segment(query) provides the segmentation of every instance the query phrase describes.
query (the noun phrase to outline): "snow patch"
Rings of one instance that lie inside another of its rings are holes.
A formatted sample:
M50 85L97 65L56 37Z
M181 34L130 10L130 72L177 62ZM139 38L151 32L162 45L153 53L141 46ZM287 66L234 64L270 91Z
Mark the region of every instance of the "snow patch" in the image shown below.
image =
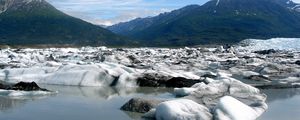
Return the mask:
M217 0L216 5L217 7L219 4L220 0Z

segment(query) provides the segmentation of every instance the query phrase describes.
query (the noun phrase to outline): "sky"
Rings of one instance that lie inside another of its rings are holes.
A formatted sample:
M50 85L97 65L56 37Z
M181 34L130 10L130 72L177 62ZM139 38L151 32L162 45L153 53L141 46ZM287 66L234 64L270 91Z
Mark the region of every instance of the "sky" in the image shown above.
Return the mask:
M158 15L160 13L169 12L176 9L192 4L197 4L201 5L210 0L46 0L53 5L58 9L68 14L82 19L95 24L109 26L120 22L124 22L140 17L145 17Z
M46 0L53 5L58 9L72 16L77 17L94 24L103 25L109 26L120 22L124 22L140 17L142 18L150 16L154 16L165 12L169 12L173 10L178 9L187 5L196 4L201 5L205 3L210 0ZM295 2L300 3L300 0L292 0Z

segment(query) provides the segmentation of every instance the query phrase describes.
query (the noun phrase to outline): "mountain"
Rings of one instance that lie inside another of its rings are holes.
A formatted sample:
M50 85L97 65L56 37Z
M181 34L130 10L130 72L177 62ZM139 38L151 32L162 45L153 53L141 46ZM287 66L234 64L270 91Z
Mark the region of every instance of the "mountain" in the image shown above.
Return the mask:
M58 10L54 7L44 0L0 0L0 44L17 45L47 44L55 44L88 45L120 45L131 44L131 42L99 26L94 25L84 21L70 16Z
M201 6L197 5L191 5L168 13L164 13L154 17L144 18L139 18L128 22L120 23L107 28L118 34L127 36L132 38L137 39L146 45L157 46L176 46L206 44L216 44L235 43L248 38L262 39L278 37L300 37L300 13L297 7L299 5L289 0L212 0Z

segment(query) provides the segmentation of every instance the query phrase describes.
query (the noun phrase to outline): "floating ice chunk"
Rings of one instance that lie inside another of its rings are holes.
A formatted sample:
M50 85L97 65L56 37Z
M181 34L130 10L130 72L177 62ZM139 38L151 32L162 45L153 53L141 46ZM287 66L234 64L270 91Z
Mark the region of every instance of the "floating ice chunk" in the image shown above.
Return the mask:
M10 90L6 90L0 89L0 96L15 97L29 97L40 96L49 95L57 93L58 92L43 91L24 91Z
M173 100L164 102L160 104L156 107L155 118L158 120L208 120L212 119L212 116L207 108L191 100L185 99L176 99L178 100Z
M261 111L257 111L251 107L245 104L234 98L229 96L224 96L226 97L222 97L216 107L215 113L214 114L216 119L219 120L254 120L259 117L262 113Z

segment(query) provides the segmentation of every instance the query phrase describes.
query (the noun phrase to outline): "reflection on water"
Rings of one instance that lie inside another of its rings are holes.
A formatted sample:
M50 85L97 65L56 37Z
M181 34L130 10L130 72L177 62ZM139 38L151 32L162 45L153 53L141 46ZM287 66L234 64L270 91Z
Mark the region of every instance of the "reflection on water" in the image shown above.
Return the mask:
M261 90L268 96L267 101L267 103L269 107L267 111L260 117L260 120L299 120L300 116L300 89L272 89L268 90Z
M151 98L155 97L160 98L169 98L174 97L171 93L173 89L163 88L124 88L120 89L108 87L83 87L61 86L48 86L41 86L51 90L55 90L59 92L57 95L52 96L48 96L41 98L36 98L16 99L4 97L0 97L0 120L42 120L40 119L47 120L63 119L68 120L80 120L84 119L91 120L97 120L101 119L112 120L129 120L134 118L137 119L140 117L140 114L124 112L118 109L132 97L145 97Z
M1 95L0 100L0 111L2 112L6 112L11 109L16 108L17 108L24 105L25 104L27 100L17 99L10 99L6 97L2 97Z
M50 86L41 86L51 90L55 90L59 92L58 94L51 96L37 97L25 98L21 99L9 98L1 96L0 99L0 120L54 120L58 119L71 120L81 120L85 119L90 120L97 120L101 119L110 120L122 120L139 119L142 114L121 111L119 108L130 99L134 97L154 98L170 98L174 97L171 93L173 89L165 88L124 88L120 89L108 87L82 87L60 86ZM271 89L269 90L262 90L268 97L267 102L270 108L258 119L263 120L281 120L285 119L292 120L299 120L300 116L300 89Z

